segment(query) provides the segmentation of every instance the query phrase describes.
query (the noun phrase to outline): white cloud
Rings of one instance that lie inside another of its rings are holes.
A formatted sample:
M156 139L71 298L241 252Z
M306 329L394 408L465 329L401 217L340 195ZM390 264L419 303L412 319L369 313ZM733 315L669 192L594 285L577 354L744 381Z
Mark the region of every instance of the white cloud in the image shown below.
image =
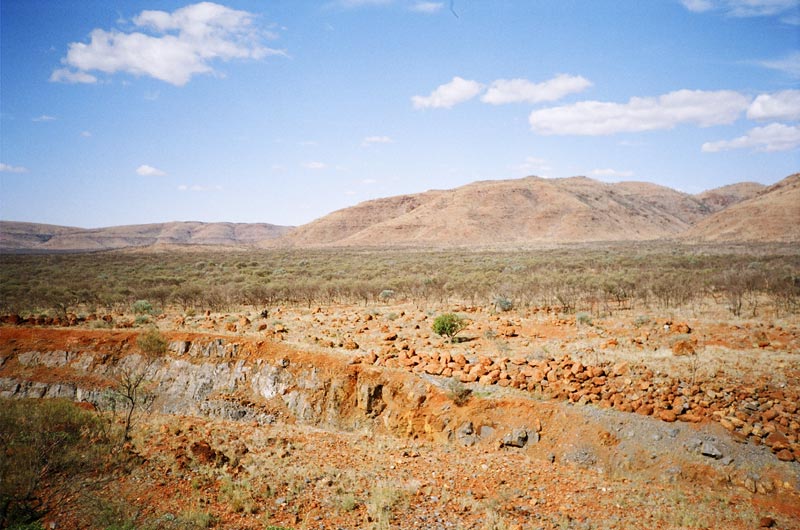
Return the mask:
M50 82L79 83L90 84L98 82L95 76L82 71L72 71L67 68L60 68L53 71L49 79Z
M768 120L796 120L800 119L800 90L787 90L771 94L763 94L758 96L751 104L747 112L747 117L750 119L763 121Z
M141 165L136 169L136 173L141 176L164 176L167 174L164 171L149 165Z
M87 72L98 71L109 74L124 72L138 76L148 76L179 86L186 84L193 75L214 72L210 64L213 60L259 59L269 55L285 55L285 52L262 46L261 41L264 37L253 25L253 15L210 2L202 2L183 7L172 12L145 10L132 19L136 27L154 34L96 29L90 32L90 43L73 42L69 45L67 55L61 60L66 67L54 71L49 80L67 82L93 82L97 80Z
M496 105L520 102L535 103L558 100L569 94L583 91L593 84L582 76L574 76L566 74L560 74L551 79L540 83L534 83L525 79L500 79L493 82L481 99L484 102Z
M711 153L735 149L752 149L763 152L774 152L791 150L800 147L800 126L790 126L778 123L773 123L766 126L753 128L746 135L730 140L704 143L701 151Z
M608 168L606 169L595 169L590 172L590 175L598 177L617 177L626 178L630 177L634 175L633 171L620 171L613 169Z
M369 179L363 179L361 182L362 184L367 185L371 185L377 183L377 180L367 178Z
M365 147L375 144L384 144L391 143L394 141L390 137L386 136L368 136L363 139L361 145Z
M24 173L29 172L27 168L20 166L14 166L3 163L0 163L0 172L17 173Z
M392 4L393 0L339 0L335 4L345 8L356 8L366 6L376 6Z
M81 137L87 138L92 137L92 133L89 131L83 131L80 133Z
M800 51L795 51L780 59L762 61L758 63L761 66L771 69L781 71L793 77L800 77Z
M441 10L445 5L441 2L417 1L409 8L413 11L422 13L431 14L435 13Z
M194 185L179 185L178 188L179 191L207 192L212 191L221 191L223 188L219 185L208 186Z
M681 0L681 3L689 10L695 12L703 12L708 11L714 9L715 6L713 2L709 0Z
M695 12L705 12L715 10L721 11L731 16L738 17L773 16L780 15L788 11L794 10L800 7L800 1L796 0L680 0L683 5L689 10Z
M302 164L303 167L307 169L314 170L321 170L327 168L327 165L324 163L316 161L310 161L312 162L307 162Z
M55 121L57 118L53 116L47 115L42 115L31 119L34 122L44 122Z
M733 91L702 91L680 90L655 97L634 97L624 104L611 102L585 101L569 105L536 110L530 114L529 119L532 130L542 135L606 135L623 132L636 132L671 128L683 123L693 123L702 127L733 123L750 104L748 97Z
M551 171L552 169L547 160L537 157L528 156L523 163L511 166L511 169L529 175L538 173Z
M460 77L456 76L448 83L439 86L427 96L416 96L412 97L412 101L414 108L420 109L429 108L451 108L455 105L466 101L475 97L482 91L484 87L481 83L471 80L466 80Z

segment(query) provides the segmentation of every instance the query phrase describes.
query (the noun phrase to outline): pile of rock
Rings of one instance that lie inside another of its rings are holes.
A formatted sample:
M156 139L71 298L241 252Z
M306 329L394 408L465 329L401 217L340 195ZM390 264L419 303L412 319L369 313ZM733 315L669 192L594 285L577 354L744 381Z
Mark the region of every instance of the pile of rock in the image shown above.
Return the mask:
M648 369L623 363L615 365L587 366L569 357L541 359L477 356L473 358L447 352L419 353L410 348L398 349L387 348L379 354L371 352L357 359L361 363L408 370L414 373L454 378L462 382L515 388L581 404L590 404L658 418L666 422L681 421L685 422L718 421L739 441L768 445L781 461L800 461L800 386L796 385L775 389L767 382L757 387L726 384L717 380L701 382L688 382L665 376L658 376Z

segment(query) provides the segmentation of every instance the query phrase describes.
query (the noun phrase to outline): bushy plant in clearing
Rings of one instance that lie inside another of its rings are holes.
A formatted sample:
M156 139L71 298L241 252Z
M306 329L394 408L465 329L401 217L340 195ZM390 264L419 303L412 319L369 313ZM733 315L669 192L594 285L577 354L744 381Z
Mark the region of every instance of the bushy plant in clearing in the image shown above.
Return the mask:
M512 300L504 296L499 296L495 298L495 305L497 309L503 312L510 311L515 306Z
M160 355L166 352L168 344L166 339L158 329L152 328L140 334L137 338L136 343L140 350L148 357Z
M468 323L465 319L453 313L446 313L436 317L431 328L436 334L447 338L451 342L457 334L467 327Z
M153 313L153 307L151 303L147 300L138 300L132 304L132 308L133 312L138 315L151 314Z

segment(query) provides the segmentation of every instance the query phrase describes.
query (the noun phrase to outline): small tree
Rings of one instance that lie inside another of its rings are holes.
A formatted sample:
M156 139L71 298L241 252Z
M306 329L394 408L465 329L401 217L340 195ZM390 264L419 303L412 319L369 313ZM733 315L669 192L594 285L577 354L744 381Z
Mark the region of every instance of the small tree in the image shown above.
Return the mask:
M432 329L436 334L448 338L448 341L452 343L455 336L460 332L467 327L468 323L465 319L453 313L446 313L437 317L433 322Z
M130 432L137 412L150 410L156 395L149 390L146 378L150 369L157 359L167 351L167 341L157 329L153 328L140 334L137 339L137 345L143 357L142 362L138 363L128 363L117 367L114 378L113 400L115 410L117 400L122 403L124 418L123 440L130 440Z

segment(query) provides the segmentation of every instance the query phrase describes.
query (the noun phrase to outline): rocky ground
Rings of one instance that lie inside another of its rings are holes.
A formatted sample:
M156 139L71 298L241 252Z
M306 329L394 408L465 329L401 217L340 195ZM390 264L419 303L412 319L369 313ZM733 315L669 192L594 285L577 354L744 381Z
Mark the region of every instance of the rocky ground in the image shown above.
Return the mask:
M273 525L295 528L754 528L800 528L800 329L796 318L734 318L707 310L655 316L624 311L600 318L584 314L565 316L547 308L501 311L494 308L399 304L376 307L335 306L150 317L170 341L169 351L148 373L160 396L157 413L140 419L130 450L142 459L135 472L114 482L116 496L137 510L127 515L153 527L263 528ZM116 314L33 322L7 315L0 330L0 397L67 397L101 405L101 390L113 384L114 365L137 364L135 315ZM455 311L471 321L451 344L431 332L432 318L445 311ZM80 515L53 505L50 518L64 528L79 527Z

